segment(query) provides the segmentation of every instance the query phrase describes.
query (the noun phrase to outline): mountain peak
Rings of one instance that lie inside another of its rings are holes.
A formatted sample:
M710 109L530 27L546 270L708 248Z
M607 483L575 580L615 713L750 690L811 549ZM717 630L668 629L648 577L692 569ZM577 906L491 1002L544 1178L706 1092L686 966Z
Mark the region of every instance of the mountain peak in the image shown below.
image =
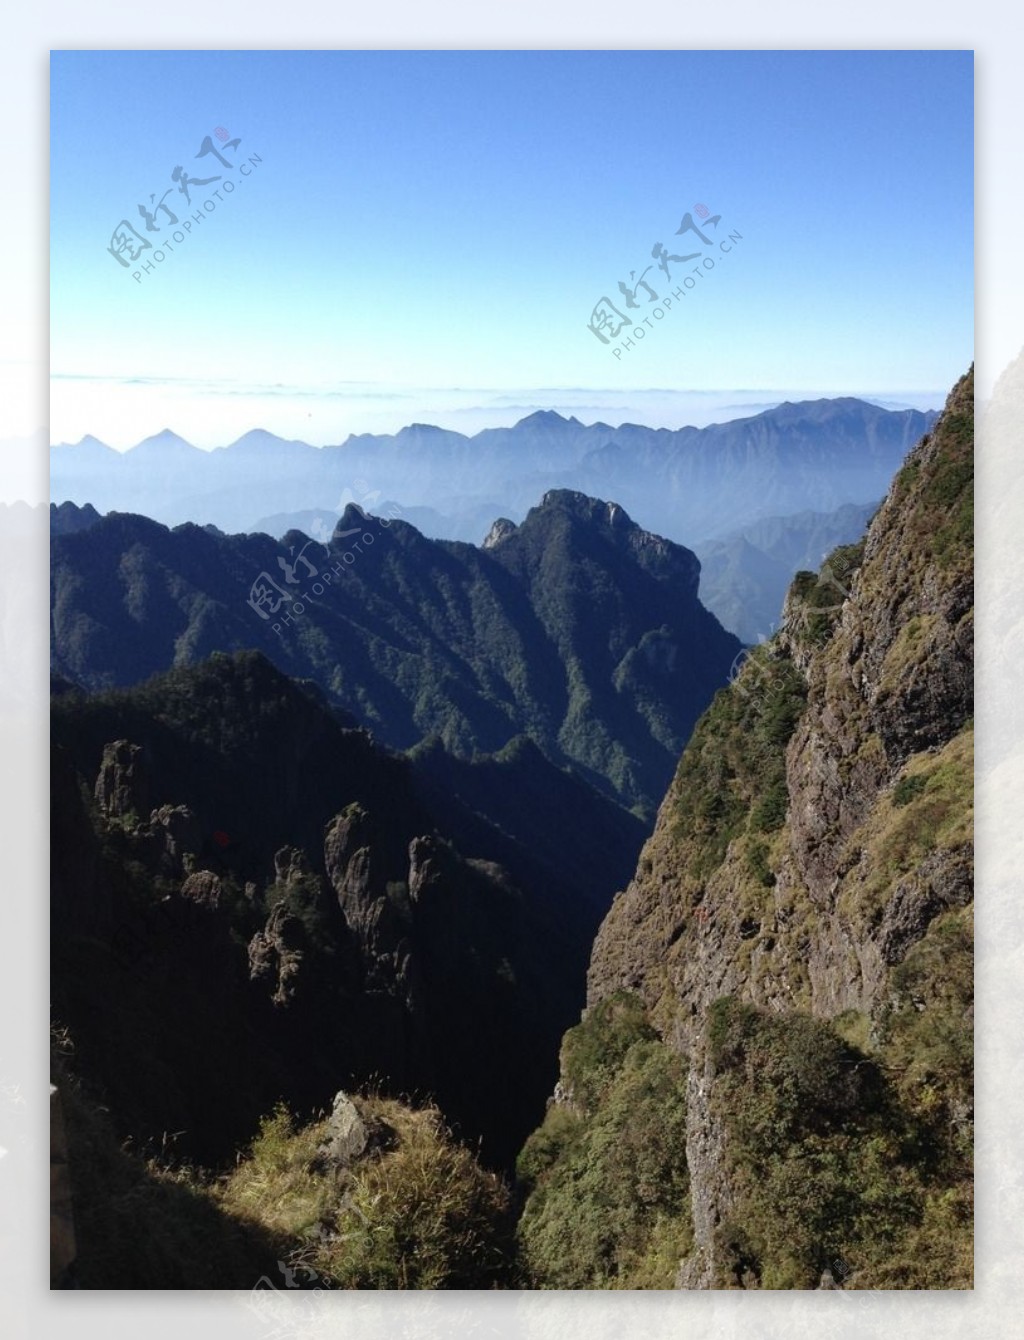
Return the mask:
M162 454L173 452L177 454L190 453L199 450L170 429L165 429L158 433L147 437L128 450L130 453L141 452L146 455L152 452L158 452Z
M579 421L574 417L566 418L553 410L538 410L523 418L515 423L516 428L528 427L533 428L556 428L569 425L579 426Z
M335 525L332 540L340 540L360 529L366 527L370 521L374 518L374 514L355 502L347 502Z
M490 546L502 560L524 550L539 553L552 546L555 552L571 551L574 561L583 553L600 563L618 563L623 556L659 582L670 582L696 604L701 563L690 549L643 527L632 519L619 502L590 497L574 490L554 489L545 493L539 506L532 508L515 532L507 532L502 543ZM610 559L612 550L620 557Z
M401 429L394 436L394 441L405 443L421 441L425 439L429 441L438 441L450 439L456 439L467 440L464 435L455 430L443 428L432 424L414 422Z
M566 489L552 489L545 493L536 511L564 511L587 521L624 529L636 525L618 502L596 499L578 491Z
M859 413L872 418L882 407L872 401L853 396L823 397L795 401L785 400L753 417L785 422L797 419L807 419L815 422L827 420L841 414ZM906 413L905 410L883 410L884 413Z
M255 428L246 432L222 450L262 451L299 448L309 445L294 439L285 439L264 429Z
M58 504L50 502L50 526L52 535L70 534L87 529L101 519L100 515L92 505L88 503L80 507L69 500Z
M52 450L69 451L99 455L105 453L117 455L114 449L91 434L86 434L76 443L63 442L55 444Z
M507 518L499 517L493 523L481 547L485 549L492 549L517 530L516 524Z

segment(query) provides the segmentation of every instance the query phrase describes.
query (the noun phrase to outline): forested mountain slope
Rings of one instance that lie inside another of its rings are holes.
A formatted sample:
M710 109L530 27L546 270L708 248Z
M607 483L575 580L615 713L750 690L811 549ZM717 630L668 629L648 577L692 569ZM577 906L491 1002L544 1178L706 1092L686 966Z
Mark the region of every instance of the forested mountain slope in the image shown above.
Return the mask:
M113 513L77 531L65 510L52 540L52 661L55 672L90 690L134 684L159 671L199 662L214 652L257 648L286 675L316 681L331 700L392 748L407 749L434 735L462 758L501 751L517 736L526 735L556 764L571 764L594 785L645 816L652 816L694 722L726 678L740 645L697 600L699 564L692 552L641 529L618 506L569 492L552 492L517 526L498 522L483 547L428 540L407 523L347 509L328 548L295 533L279 543L264 535L228 536L192 525L169 529L143 517Z

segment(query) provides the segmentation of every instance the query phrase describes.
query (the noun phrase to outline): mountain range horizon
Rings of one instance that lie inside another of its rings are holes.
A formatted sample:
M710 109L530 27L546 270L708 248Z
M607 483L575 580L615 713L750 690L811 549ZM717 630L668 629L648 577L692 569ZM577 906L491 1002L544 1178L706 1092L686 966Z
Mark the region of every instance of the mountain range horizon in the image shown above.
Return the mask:
M799 568L815 569L829 549L857 538L909 449L935 423L934 411L886 409L856 396L781 402L756 414L704 426L673 429L582 421L550 409L531 413L509 428L485 429L471 436L431 424L410 423L394 434L351 434L343 443L320 447L255 428L221 448L202 450L168 428L121 453L92 436L50 449L52 501L146 516L171 527L185 523L212 526L227 534L266 534L279 538L294 530L327 541L348 504L401 517L430 539L482 544L498 518L518 524L546 493L557 488L616 502L646 530L694 549L705 569L704 594L710 609L744 642L755 642L775 628L789 581Z
M921 410L901 399L892 400L866 395L822 395L793 400L786 398L765 401L762 408L730 417L715 417L702 424L683 424L676 428L624 418L613 424L599 417L586 422L575 414L565 413L553 408L537 408L517 419L511 425L493 424L468 433L426 420L411 419L393 433L351 431L336 441L319 444L302 437L288 437L256 424L231 440L208 447L199 445L169 425L125 447L114 446L88 431L75 441L50 441L50 451L99 447L123 457L142 448L183 446L206 454L265 444L308 447L320 452L371 439L399 436L425 430L448 434L470 441L487 433L562 423L588 429L615 431L631 428L640 428L654 432L676 433L701 430L716 424L734 423L757 418L782 408L799 408L829 404L861 404L892 412L913 411L938 414L935 404Z

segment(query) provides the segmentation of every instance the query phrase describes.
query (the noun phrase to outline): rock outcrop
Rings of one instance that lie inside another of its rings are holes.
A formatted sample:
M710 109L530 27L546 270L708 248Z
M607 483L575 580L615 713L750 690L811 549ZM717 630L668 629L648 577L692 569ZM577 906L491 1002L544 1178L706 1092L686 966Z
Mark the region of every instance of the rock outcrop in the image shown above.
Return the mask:
M107 817L121 819L133 817L137 819L148 812L148 790L145 779L141 747L126 740L117 740L106 745L94 791L95 798L101 810Z
M370 1112L366 1104L342 1090L335 1095L323 1142L318 1146L313 1165L317 1171L344 1170L360 1159L388 1150L395 1143L396 1133L380 1116Z
M294 1002L302 969L306 938L305 929L300 919L289 910L283 901L273 907L264 928L255 934L248 947L250 979L265 988L275 1006L287 1006Z

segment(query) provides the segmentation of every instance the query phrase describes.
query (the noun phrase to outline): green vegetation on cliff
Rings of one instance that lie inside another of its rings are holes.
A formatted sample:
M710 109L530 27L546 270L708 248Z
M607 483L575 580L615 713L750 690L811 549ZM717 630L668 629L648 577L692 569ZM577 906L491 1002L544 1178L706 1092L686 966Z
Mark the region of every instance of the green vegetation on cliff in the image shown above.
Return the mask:
M518 1229L525 1267L533 1288L671 1288L677 1266L691 1240L685 1146L685 1069L680 1058L659 1041L637 1000L621 993L603 1002L564 1038L562 1057L565 1100L551 1105L542 1127L529 1139L516 1166L521 1189L529 1196Z
M814 1288L825 1270L849 1276L855 1288L971 1288L969 1149L949 1142L951 1106L958 1100L948 1083L970 1073L969 1031L960 1012L928 1017L909 1046L862 1051L842 1038L837 1025L801 1014L771 1016L725 997L710 1009L708 1035L715 1074L711 1107L726 1128L731 1206L719 1229L719 1286L752 1285L768 1288ZM921 1110L916 1070L922 1065L932 1079L932 1111Z
M786 805L785 750L805 702L806 685L788 655L771 645L754 649L747 658L735 687L720 691L699 723L680 762L672 792L674 833L690 852L689 869L698 881L719 867L730 842L742 833L761 834L777 830L784 820Z

